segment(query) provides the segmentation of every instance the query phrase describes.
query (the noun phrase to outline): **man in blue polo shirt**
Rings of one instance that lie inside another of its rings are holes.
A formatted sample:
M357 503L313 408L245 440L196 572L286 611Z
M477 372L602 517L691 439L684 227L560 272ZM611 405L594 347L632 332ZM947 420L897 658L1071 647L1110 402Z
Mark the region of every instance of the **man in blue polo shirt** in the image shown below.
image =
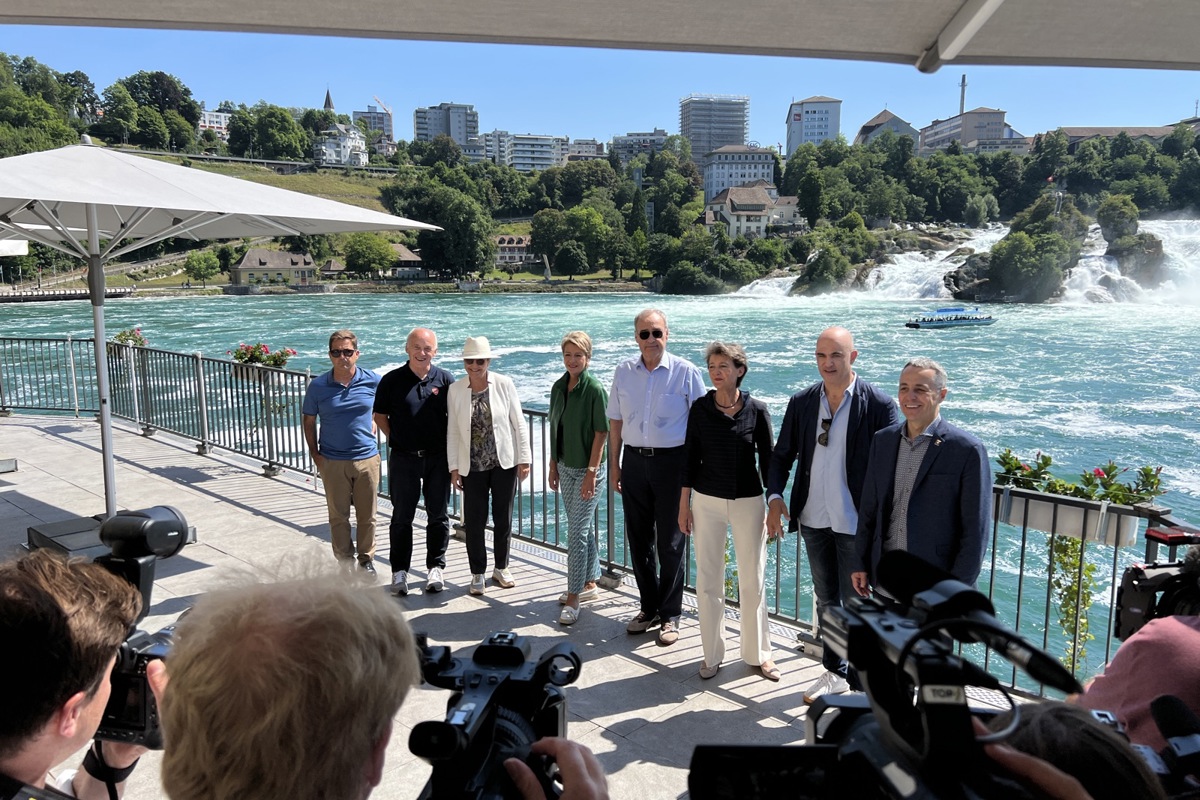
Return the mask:
M640 612L626 624L628 633L640 634L658 625L658 644L666 646L678 641L684 579L685 536L678 527L678 509L686 459L684 444L690 405L706 393L699 369L690 362L667 353L669 333L665 313L656 309L644 309L635 320L635 340L641 353L617 366L606 412L610 422L609 447L610 484L622 497L629 550L640 597Z
M373 577L376 573L373 561L375 549L375 522L380 475L380 458L372 414L375 392L380 379L375 372L357 367L359 352L355 333L344 329L333 332L329 341L329 355L333 368L309 382L302 408L304 433L309 452L324 484L331 531L331 541L335 557L349 569L354 568L355 546L351 536L350 507L355 507L357 526L357 559L359 567Z

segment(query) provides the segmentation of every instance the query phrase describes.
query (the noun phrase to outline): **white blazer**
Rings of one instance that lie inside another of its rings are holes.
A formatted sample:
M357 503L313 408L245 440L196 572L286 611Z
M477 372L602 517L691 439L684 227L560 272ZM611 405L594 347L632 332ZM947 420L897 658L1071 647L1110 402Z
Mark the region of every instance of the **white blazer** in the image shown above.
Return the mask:
M489 370L490 404L497 452L501 468L508 469L520 464L532 464L532 458L528 433L522 409L513 380ZM449 388L447 444L448 469L466 476L470 471L471 417L471 390L468 376L455 381Z

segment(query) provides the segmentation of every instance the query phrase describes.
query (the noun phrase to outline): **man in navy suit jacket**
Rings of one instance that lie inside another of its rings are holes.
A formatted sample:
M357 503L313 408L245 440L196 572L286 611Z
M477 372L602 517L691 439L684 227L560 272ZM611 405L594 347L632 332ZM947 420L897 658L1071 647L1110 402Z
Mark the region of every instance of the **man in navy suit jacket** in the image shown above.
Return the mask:
M859 595L868 596L877 579L877 566L883 551L903 549L946 571L965 584L974 586L980 573L991 518L992 480L986 449L977 438L940 418L939 408L947 393L945 370L933 359L913 358L903 368L897 396L905 422L879 431L873 439L860 508L856 545L858 564L851 581Z
M857 524L857 510L867 471L869 450L874 433L898 421L896 405L888 395L853 372L853 366L858 355L851 332L841 327L830 327L817 338L815 356L821 380L791 397L769 465L767 530L771 536L783 536L783 519L788 519L790 531L801 531L810 566L818 612L838 606L855 595L850 577L856 562L854 540ZM825 694L837 694L848 690L847 665L829 648L824 648L823 663L827 671L804 692L805 703ZM788 509L782 496L793 464L798 464Z

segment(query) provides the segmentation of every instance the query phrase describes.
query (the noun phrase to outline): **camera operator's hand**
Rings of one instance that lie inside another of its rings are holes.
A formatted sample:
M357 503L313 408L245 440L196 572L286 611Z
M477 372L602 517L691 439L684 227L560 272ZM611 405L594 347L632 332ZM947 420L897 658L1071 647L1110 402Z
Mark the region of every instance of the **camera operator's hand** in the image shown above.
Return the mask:
M785 532L785 528L783 524L784 519L790 522L790 518L787 512L786 505L781 497L775 497L770 500L766 516L766 525L769 538L779 538L783 536Z
M119 772L133 767L141 756L149 750L145 746L98 740L92 745L100 755L105 766ZM81 800L109 800L110 796L108 785L89 774L86 768L80 768L71 782L75 797ZM162 703L162 696L168 679L165 666L160 659L148 662L146 671L147 681L158 703ZM119 797L123 794L125 780L114 784Z
M603 769L595 755L586 747L564 738L548 737L535 742L531 747L532 754L551 756L557 763L563 785L561 800L608 800L607 784ZM525 800L546 800L544 792L537 778L529 766L519 759L511 758L505 761L505 768Z
M1035 756L1019 751L1007 745L995 744L984 744L985 754L1023 783L1036 791L1039 795L1058 800L1094 800L1077 779L1059 769L1048 762ZM973 718L972 723L977 736L989 733L987 727L977 718Z
M867 572L852 572L851 577L852 585L855 592L862 597L870 597L870 588Z

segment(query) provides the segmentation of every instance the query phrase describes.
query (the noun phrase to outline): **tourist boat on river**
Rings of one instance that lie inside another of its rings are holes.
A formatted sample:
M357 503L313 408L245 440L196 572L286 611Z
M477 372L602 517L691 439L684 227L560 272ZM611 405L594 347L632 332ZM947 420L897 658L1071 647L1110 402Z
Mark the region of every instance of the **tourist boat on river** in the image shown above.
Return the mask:
M934 312L914 318L905 323L906 327L916 329L927 328L934 329L993 324L997 320L989 313L983 312L979 307L947 307L938 309Z

